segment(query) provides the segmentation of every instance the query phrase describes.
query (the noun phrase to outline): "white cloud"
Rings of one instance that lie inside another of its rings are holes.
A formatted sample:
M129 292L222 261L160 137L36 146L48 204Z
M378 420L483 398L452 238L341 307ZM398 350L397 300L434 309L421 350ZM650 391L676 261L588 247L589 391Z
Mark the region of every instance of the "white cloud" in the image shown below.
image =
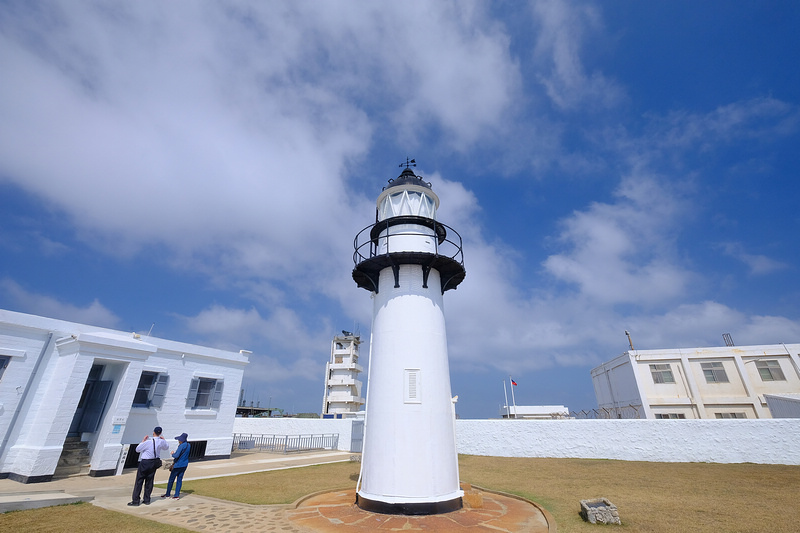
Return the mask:
M555 105L563 110L590 109L595 106L606 107L614 106L624 98L624 92L619 84L597 71L587 73L580 56L584 45L584 35L600 28L602 24L599 11L590 5L559 1L536 1L531 4L535 20L539 27L534 54L540 66L539 79L546 89L547 94Z
M187 328L205 344L210 344L228 349L248 349L254 352L250 357L248 376L259 376L262 381L270 383L284 380L290 377L316 380L320 378L324 366L326 347L330 341L332 327L327 321L317 325L317 331L309 330L311 326L291 309L283 307L272 308L268 316L262 316L256 308L240 309L215 305L202 311L194 317L181 317ZM267 347L263 351L250 346Z
M581 294L600 304L630 303L639 304L656 304L684 295L692 275L675 261L671 241L675 218L680 210L680 202L653 178L637 174L624 179L616 192L617 200L614 204L593 203L588 210L575 213L563 222L559 240L568 247L568 251L550 256L544 263L546 270L558 279L578 286Z
M7 178L62 209L88 242L109 253L134 253L149 244L165 244L175 264L192 263L197 268L284 281L302 276L301 285L325 286L326 269L319 266L334 258L348 257L346 236L360 229L365 199L350 188L346 162L363 157L371 145L374 129L387 126L413 133L436 124L462 149L501 124L519 77L508 53L508 39L479 5L413 3L395 6L294 3L280 4L177 4L165 11L147 3L76 4L64 1L40 9L18 5L7 18L0 33L0 60L12 75L0 88L0 170Z
M787 264L759 254L753 254L746 252L743 245L737 242L731 242L727 243L722 243L720 246L724 253L744 263L748 268L751 275L758 276L770 274L788 268Z
M74 322L104 327L115 328L119 327L120 319L96 299L84 307L62 302L54 298L29 291L14 281L8 278L2 278L0 282L0 293L3 299L12 303L14 308L21 312Z
M683 110L674 111L663 117L649 114L649 134L645 139L654 148L661 150L699 151L708 152L741 140L752 142L767 142L796 132L800 126L800 107L771 97L759 97L722 105L706 113L693 113Z

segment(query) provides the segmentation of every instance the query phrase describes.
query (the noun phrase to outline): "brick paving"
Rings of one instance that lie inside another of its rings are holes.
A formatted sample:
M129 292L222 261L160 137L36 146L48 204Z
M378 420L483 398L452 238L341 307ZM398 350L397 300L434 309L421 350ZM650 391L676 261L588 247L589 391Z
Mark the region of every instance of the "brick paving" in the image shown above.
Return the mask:
M303 526L310 531L322 533L349 532L355 533L377 531L434 531L442 533L470 532L513 533L521 532L542 533L554 532L555 528L551 515L531 502L508 495L473 489L482 496L481 508L464 508L458 511L436 515L420 516L385 515L363 511L354 504L355 490L338 491L312 496L300 502L295 509L287 509L285 513L289 523Z

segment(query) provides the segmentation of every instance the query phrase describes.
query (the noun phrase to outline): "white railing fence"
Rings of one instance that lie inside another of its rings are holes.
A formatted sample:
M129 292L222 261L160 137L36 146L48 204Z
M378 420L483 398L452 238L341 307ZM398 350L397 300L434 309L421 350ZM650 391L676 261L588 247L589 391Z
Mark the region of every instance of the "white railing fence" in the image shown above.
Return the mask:
M339 434L279 435L253 434L234 434L233 439L232 451L238 451L242 452L253 451L284 453L326 449L331 450L338 449Z

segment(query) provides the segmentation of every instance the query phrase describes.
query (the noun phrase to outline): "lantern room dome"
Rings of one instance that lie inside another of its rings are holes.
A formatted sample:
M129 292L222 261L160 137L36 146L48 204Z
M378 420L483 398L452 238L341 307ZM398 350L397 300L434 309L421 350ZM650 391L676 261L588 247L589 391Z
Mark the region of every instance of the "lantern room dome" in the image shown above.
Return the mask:
M383 189L377 200L377 220L381 221L390 218L402 216L416 216L436 220L436 210L439 205L439 198L432 190L430 183L425 181L410 169L406 168L399 177L389 181L389 185Z
M431 183L423 181L422 177L415 175L413 171L409 168L406 168L397 178L389 180L389 185L384 189L410 184L425 187L431 190Z

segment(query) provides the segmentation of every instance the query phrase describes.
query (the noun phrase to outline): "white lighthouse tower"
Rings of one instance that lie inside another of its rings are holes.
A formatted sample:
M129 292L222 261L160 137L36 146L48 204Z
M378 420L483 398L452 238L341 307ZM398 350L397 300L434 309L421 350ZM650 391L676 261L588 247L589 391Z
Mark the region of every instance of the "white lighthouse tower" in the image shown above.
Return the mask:
M391 180L378 197L376 221L356 236L353 277L358 286L371 292L374 301L369 363L365 429L360 478L357 490L357 503L362 509L390 514L432 514L457 510L462 506L459 482L443 302L443 293L457 287L465 277L461 239L455 231L435 219L440 200L430 186L411 170L412 159L398 178Z

